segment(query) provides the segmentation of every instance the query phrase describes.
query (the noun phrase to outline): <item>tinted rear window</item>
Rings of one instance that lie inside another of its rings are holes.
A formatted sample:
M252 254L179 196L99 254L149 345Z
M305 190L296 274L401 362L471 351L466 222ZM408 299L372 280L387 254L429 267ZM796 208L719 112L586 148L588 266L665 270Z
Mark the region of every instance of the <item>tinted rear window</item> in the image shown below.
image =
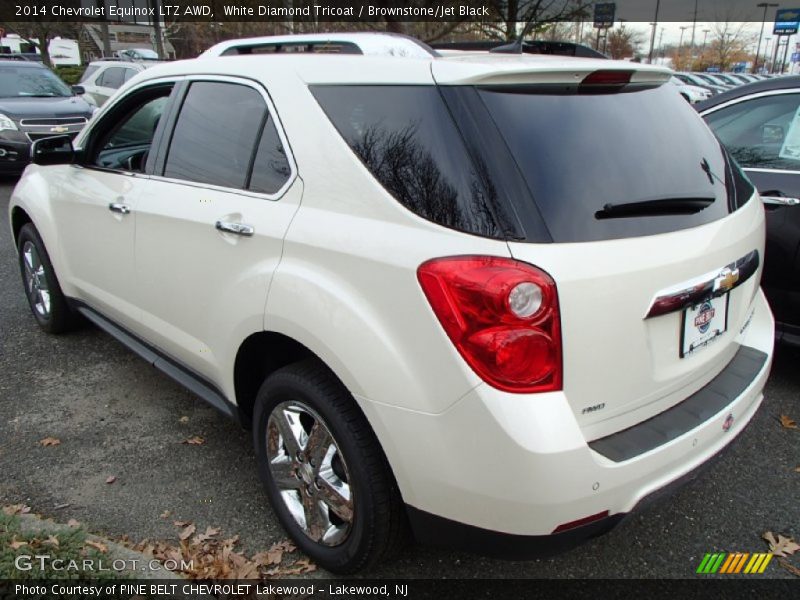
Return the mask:
M624 93L591 95L530 93L530 89L507 91L498 88L478 91L493 121L499 129L528 185L532 197L554 241L577 242L632 237L674 231L707 223L723 217L747 199L735 199L736 190L724 184L732 179L728 163L719 143L692 108L670 86ZM683 199L712 200L707 207L693 214L669 214L600 218L597 213L607 205Z

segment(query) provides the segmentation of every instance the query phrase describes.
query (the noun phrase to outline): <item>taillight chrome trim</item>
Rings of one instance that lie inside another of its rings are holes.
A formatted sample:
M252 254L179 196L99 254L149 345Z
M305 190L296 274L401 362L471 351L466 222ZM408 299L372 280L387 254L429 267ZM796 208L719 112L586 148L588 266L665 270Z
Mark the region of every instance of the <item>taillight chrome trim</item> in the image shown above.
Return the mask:
M646 319L678 311L706 300L724 295L744 283L757 272L760 262L758 250L753 250L746 255L718 270L710 272L690 280L656 293L644 318Z

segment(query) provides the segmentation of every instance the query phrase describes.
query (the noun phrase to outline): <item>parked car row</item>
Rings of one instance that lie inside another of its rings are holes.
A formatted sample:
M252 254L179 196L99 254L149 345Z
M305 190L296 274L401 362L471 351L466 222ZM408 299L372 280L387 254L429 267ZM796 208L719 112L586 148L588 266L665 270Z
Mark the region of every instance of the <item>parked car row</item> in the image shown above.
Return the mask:
M684 83L701 87L707 89L713 94L718 94L739 86L776 77L775 75L736 73L687 72L676 72L675 77Z
M301 549L327 570L345 573L369 568L397 551L409 530L420 540L514 558L560 551L606 531L663 487L684 480L741 433L759 408L774 353L774 322L760 285L764 258L764 205L727 150L669 82L673 72L656 66L577 57L523 55L511 44L504 52L443 55L403 35L342 33L238 40L220 43L195 60L158 65L137 74L99 110L79 136L36 140L33 161L13 191L8 211L24 289L34 319L45 332L62 333L86 318L223 412L251 429L260 474L276 516ZM337 56L281 51L289 47L343 49Z

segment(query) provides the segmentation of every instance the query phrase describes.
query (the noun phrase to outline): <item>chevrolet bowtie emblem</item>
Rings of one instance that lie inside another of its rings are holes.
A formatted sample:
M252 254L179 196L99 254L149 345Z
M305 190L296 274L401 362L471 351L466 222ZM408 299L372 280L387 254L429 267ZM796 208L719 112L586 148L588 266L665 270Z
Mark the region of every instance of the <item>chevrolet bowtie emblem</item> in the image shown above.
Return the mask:
M739 279L739 273L738 269L732 270L725 268L714 281L714 291L720 291L726 292L732 289Z
M63 133L68 131L68 127L62 126L57 126L50 128L50 132L59 133Z

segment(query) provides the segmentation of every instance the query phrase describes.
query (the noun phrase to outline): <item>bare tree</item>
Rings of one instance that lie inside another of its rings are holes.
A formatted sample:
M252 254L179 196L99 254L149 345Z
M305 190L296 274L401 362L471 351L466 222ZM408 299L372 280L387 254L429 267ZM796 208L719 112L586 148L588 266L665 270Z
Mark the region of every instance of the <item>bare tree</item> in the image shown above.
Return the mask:
M716 66L723 71L729 70L737 62L749 60L748 48L753 42L752 34L748 34L744 29L746 23L735 23L728 21L721 21L714 24L714 36L709 44L706 58L712 66Z
M524 27L530 23L534 23L538 26L561 21L568 21L587 16L593 3L591 0L489 0L488 5L494 22L488 22L485 27L486 33L492 37L504 39L510 41L518 37L520 24Z
M641 32L627 28L624 23L618 28L614 28L608 33L607 44L607 53L613 59L619 59L631 57L635 57L639 52L639 48L643 40Z

